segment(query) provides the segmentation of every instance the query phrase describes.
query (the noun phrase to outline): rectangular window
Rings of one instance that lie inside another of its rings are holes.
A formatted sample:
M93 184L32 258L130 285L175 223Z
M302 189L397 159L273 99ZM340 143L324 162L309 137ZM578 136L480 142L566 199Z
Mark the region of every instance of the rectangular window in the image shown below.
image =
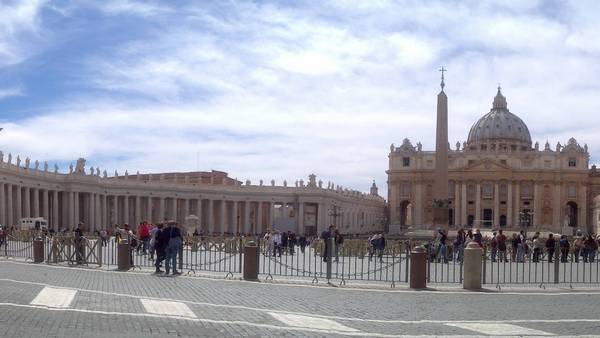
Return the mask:
M572 158L571 157L568 161L568 166L571 167L575 167L577 166L576 161L576 159Z
M490 184L484 184L482 188L483 191L482 192L483 198L492 198L493 192L493 186Z
M572 198L577 197L577 189L576 185L572 184L568 186L568 196Z
M410 158L408 157L403 157L403 166L405 167L409 167L410 165Z

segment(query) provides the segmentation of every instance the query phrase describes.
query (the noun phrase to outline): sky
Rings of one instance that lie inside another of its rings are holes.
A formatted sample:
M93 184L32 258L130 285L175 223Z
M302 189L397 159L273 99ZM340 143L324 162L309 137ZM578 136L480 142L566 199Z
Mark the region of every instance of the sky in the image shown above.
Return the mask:
M0 128L0 149L7 155L58 164L62 173L81 156L87 159L87 164L112 172L173 172L221 170L240 180L290 182L316 174L318 179L367 192L374 178L385 197L389 144L401 145L403 138L422 143L424 151L435 149L435 113L441 65L447 69L445 90L449 100L449 143L465 142L471 125L489 111L499 83L512 111L527 123L534 142L564 143L571 137L589 145L592 164L600 159L600 61L600 1L394 1L390 0L254 1L25 0L0 0Z

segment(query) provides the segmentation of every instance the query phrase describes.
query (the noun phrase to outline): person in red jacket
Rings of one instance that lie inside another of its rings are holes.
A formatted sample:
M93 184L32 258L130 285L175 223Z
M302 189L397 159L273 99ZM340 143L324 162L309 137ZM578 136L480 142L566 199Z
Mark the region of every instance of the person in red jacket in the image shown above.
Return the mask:
M148 245L151 237L150 236L150 228L148 225L147 221L143 221L138 227L137 232L138 236L142 242L142 249L143 255L147 254Z

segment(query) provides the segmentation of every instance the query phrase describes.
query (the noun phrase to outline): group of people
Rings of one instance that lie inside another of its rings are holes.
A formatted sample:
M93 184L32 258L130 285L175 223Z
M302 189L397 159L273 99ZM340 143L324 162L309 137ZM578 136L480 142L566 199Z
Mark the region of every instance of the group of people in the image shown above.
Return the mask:
M306 246L310 244L305 235L297 235L293 232L289 231L285 231L281 232L277 230L268 230L263 237L263 241L269 244L263 255L267 256L271 255L281 257L282 253L286 254L295 255L295 246L299 246L301 253L304 253Z
M430 256L433 261L448 263L449 259L458 262L462 261L465 247L471 242L475 242L481 247L489 251L490 262L508 262L510 257L511 262L524 263L527 259L535 263L540 262L545 257L548 262L552 263L556 257L564 264L570 260L577 263L581 260L585 262L595 262L600 242L600 237L592 233L583 236L580 231L571 239L565 235L556 236L551 233L544 238L540 232L535 232L531 237L527 236L524 230L513 233L510 237L505 235L502 229L492 232L492 237L484 237L479 229L465 231L464 229L458 230L452 248L452 255L448 255L448 230L439 229L436 238L428 243Z

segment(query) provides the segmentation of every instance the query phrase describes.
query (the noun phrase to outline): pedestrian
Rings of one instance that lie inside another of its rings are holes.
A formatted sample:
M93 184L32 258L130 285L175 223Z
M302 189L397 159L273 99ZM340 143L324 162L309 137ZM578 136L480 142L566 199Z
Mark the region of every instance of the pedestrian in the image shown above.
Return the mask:
M579 263L581 253L584 246L584 242L582 237L580 236L576 236L573 242L573 247L572 251L573 257L572 259L576 262L574 263Z
M271 239L273 250L273 254L274 258L278 253L278 257L281 257L282 251L281 243L282 239L282 234L277 230L276 229L274 233L271 237Z
M331 255L332 253L328 250L330 250L330 238L334 238L335 236L335 227L332 223L332 225L330 225L328 229L323 231L321 234L321 238L324 242L324 251L322 254L323 262L327 262L327 257Z
M85 240L83 232L84 227L84 223L80 222L76 228L75 227L73 241L75 246L76 254L76 263L79 265L83 263L84 262Z
M460 228L457 232L457 234L454 242L453 243L453 247L452 260L458 262L462 261L462 256L464 251L465 237L466 236L465 232L463 228Z
M104 247L106 247L108 242L108 234L106 230L107 229L102 229L99 234L100 234L101 245Z
M498 248L497 233L495 232L493 232L492 237L490 242L491 254L491 262L496 262L497 252L498 254Z
M539 262L539 258L543 250L544 244L544 243L540 237L540 233L536 232L533 237L533 243L532 241L533 251L533 255L532 262L536 263Z
M439 228L438 232L439 236L439 242L437 254L438 260L438 262L442 261L447 264L448 263L447 254L446 241L447 243L447 236L444 230Z
M271 238L272 235L270 229L267 229L267 230L263 237L263 242L265 243L266 247L263 253L265 257L270 255L273 249Z
M280 252L282 249L284 253L287 254L288 250L288 239L289 233L285 231L280 235Z
M166 250L165 273L168 276L172 267L173 275L180 275L181 271L177 271L177 256L183 244L183 239L181 231L174 220L171 220L163 231L166 235L164 237L168 239Z
M506 246L507 237L503 234L503 230L501 228L498 232L497 241L498 245L498 249L499 261L506 262L507 260L506 252L507 250L507 244Z
M569 254L570 244L566 235L561 235L560 242L559 240L559 245L561 253L561 262L566 264L568 255Z
M378 257L380 262L383 263L383 256L386 244L386 241L383 233L379 236L377 247Z
M338 229L336 229L335 232L335 262L338 262L339 258L339 251L343 244L344 240L344 238L342 234L340 233Z
M150 238L150 229L147 221L143 221L138 227L137 232L137 234L141 242L141 250L143 255L147 254Z
M153 236L154 244L154 251L156 252L155 269L156 267L155 273L158 274L165 272L160 269L162 263L166 257L166 250L169 239L167 235L163 233L164 225L163 223L159 223L157 226Z
M525 259L525 237L524 230L521 230L517 236L516 235L517 243L516 241L517 247L517 262L519 262L523 263Z
M288 245L290 254L293 255L295 254L296 238L296 237L295 233L291 232L289 232L288 239Z
M552 263L555 250L555 246L556 242L554 237L552 233L550 233L548 239L547 239L545 244L548 257L548 263Z
M305 235L301 235L299 238L299 244L301 253L304 254L305 250L305 248L307 245L307 239Z

